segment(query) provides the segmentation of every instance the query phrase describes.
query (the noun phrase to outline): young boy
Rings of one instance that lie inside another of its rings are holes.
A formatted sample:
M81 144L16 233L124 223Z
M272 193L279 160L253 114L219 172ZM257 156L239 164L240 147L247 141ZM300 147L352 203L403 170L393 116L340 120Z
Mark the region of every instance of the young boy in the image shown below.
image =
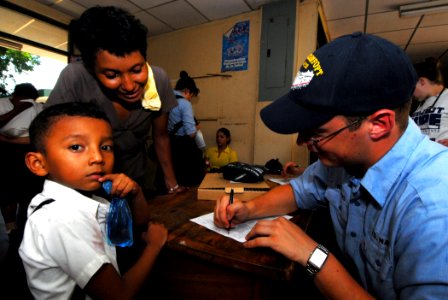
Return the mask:
M115 247L108 244L106 240L106 220L109 207L109 202L95 194L101 191L102 183L108 180L112 181L111 195L117 197L125 197L132 200L132 210L139 213L133 215L134 222L147 221L146 204L142 191L138 184L124 174L111 174L114 162L112 129L106 115L92 104L80 103L68 103L55 105L46 109L35 118L29 129L31 142L35 152L28 152L25 159L28 168L35 174L46 177L43 191L32 199L28 209L28 218L22 243L19 250L27 276L28 285L33 296L37 299L70 299L78 285L89 297L97 299L130 299L135 295L149 273L155 260L167 238L167 229L162 225L148 223L148 230L143 236L146 246L136 264L124 274L120 274L117 265ZM39 206L43 201L53 198L53 202Z

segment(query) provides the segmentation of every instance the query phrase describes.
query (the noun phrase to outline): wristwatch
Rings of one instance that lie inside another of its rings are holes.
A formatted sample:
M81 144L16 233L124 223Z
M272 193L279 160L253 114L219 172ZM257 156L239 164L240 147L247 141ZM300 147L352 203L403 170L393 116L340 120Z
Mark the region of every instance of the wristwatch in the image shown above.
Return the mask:
M321 269L325 263L328 257L329 252L325 247L320 244L317 245L317 246L310 255L310 256L306 264L305 268L308 274L312 277L314 277Z

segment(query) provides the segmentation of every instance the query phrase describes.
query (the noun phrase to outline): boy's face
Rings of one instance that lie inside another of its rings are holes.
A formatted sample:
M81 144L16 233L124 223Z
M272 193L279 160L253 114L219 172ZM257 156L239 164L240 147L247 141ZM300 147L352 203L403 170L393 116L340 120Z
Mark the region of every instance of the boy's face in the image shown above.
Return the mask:
M56 121L45 140L46 154L42 154L44 167L49 179L57 182L77 190L88 191L92 191L98 189L101 185L98 179L104 175L112 172L114 160L112 131L110 125L104 120L87 117L66 116Z

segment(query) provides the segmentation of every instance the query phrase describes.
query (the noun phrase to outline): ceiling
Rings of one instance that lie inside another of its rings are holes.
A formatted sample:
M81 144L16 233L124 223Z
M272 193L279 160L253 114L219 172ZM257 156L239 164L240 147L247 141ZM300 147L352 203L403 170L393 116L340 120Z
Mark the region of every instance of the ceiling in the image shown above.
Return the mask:
M358 31L375 34L387 39L402 47L414 62L419 62L430 56L438 58L444 61L445 66L448 65L448 13L429 14L421 16L404 17L400 17L398 10L398 6L407 4L429 2L420 0L321 0L328 30L331 39L351 32Z
M267 3L282 1L280 0L62 0L36 0L74 17L78 17L86 8L98 5L114 5L124 8L141 20L149 29L149 35L157 35L184 28L252 11Z
M448 63L448 13L443 13L410 17L399 17L398 6L405 4L427 2L420 0L318 0L322 5L324 21L324 27L330 40L342 35L358 31L376 34L385 38L402 47L415 63L431 56L442 59ZM98 5L115 5L125 8L141 20L149 28L149 37L213 21L259 9L263 5L287 0L36 0L39 4L62 12L70 18L78 17L86 8ZM19 28L21 32L26 32L27 19L14 17L7 18L3 13L0 22L0 30L10 32L16 32ZM33 35L39 34L53 46L62 49L66 48L66 36L56 34L48 35L48 30L34 28ZM19 4L29 2L11 1ZM31 26L37 27L38 21Z

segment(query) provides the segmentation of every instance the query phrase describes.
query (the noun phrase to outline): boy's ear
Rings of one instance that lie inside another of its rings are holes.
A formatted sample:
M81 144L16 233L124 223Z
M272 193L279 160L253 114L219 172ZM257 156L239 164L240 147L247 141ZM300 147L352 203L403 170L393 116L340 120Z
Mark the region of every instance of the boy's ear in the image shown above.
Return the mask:
M30 171L35 174L39 176L46 176L48 173L46 166L46 162L44 156L39 152L28 152L25 157L25 162Z

